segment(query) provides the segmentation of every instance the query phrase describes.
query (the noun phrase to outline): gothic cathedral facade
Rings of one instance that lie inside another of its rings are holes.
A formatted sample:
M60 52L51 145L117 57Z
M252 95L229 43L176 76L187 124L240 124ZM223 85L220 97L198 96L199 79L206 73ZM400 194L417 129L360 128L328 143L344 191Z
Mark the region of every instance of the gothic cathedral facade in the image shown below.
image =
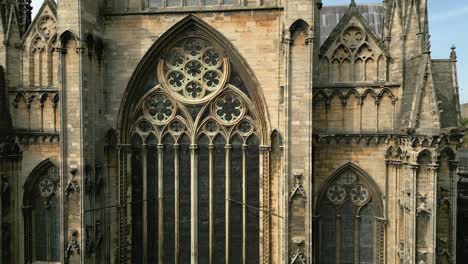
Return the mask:
M427 0L385 0L381 3L361 5L353 0L345 6L330 6L320 0L58 0L45 0L35 18L31 18L31 0L1 0L0 95L0 176L1 263L46 263L273 264L340 263L389 264L456 263L457 211L457 150L460 146L460 118L455 47L447 60L432 60L428 24Z

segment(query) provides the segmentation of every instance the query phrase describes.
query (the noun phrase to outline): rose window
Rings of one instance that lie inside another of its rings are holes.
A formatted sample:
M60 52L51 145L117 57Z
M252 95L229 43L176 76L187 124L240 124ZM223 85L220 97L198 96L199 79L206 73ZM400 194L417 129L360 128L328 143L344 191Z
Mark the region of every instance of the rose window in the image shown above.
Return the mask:
M184 130L184 126L183 123L178 120L176 120L172 122L170 126L170 130L177 134L180 133Z
M364 40L365 36L364 32L362 32L359 28L355 27L350 27L343 33L342 38L343 41L348 47L353 48L357 48L360 43Z
M55 189L55 185L52 181L47 178L44 178L39 184L40 195L45 198L49 197L54 193Z
M251 132L253 128L250 122L246 121L242 121L239 125L238 128L241 133L246 134L250 133Z
M155 122L160 124L164 123L170 119L174 114L175 113L174 109L174 105L172 101L170 100L165 96L161 94L158 94L154 96L149 98L146 102L146 107L145 109L147 113Z
M46 16L44 17L43 17L39 24L39 29L48 37L55 33L56 29L56 24L55 20L52 17Z
M360 185L357 185L353 187L350 192L351 201L355 204L360 206L364 205L369 201L370 197L369 192L364 186Z
M205 125L205 127L206 131L210 133L210 134L214 134L214 133L218 132L219 128L218 125L215 121L212 120L208 121Z
M228 94L216 99L214 106L215 108L215 116L223 122L227 124L231 124L235 122L241 118L244 112L244 109L240 99L232 95Z
M168 53L159 64L158 73L163 85L171 92L175 94L180 100L186 103L201 103L213 97L223 86L228 75L228 64L227 59L221 51L214 47L207 41L201 38L192 37L179 40L168 52Z
M57 167L53 167L49 169L48 174L49 178L53 181L57 181L61 178L60 177L59 171Z
M346 198L346 191L342 186L338 185L334 185L330 187L327 192L327 196L330 201L335 204L339 204L344 202Z
M353 173L348 171L340 177L339 182L340 184L345 185L350 185L356 182L357 178L355 174Z
M148 121L144 120L139 123L138 128L141 132L146 133L150 131L151 129L151 125Z

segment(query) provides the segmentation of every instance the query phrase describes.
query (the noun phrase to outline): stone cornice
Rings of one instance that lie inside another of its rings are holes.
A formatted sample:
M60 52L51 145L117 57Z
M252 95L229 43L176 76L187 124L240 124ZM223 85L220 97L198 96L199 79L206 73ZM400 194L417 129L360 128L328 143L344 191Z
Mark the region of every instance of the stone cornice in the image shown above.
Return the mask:
M381 144L386 145L391 143L389 142L396 142L400 145L409 145L413 147L437 147L453 144L459 144L459 140L461 139L461 135L455 134L442 134L429 136L427 135L418 135L396 134L377 134L379 133L371 134L336 134L314 133L313 136L315 144L354 144L381 145Z

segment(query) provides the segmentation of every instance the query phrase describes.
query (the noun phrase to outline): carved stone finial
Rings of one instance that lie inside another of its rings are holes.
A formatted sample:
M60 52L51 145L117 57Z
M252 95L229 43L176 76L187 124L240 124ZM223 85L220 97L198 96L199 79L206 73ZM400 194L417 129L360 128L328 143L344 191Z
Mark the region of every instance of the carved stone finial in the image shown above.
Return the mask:
M457 60L456 47L455 45L452 45L451 50L450 56L450 60L455 61Z
M78 232L77 230L73 230L70 239L67 243L66 249L65 252L66 259L68 260L73 253L79 255L80 253L80 247L78 241Z
M306 196L303 186L301 182L301 179L303 175L302 173L294 173L295 181L295 186L289 198L289 202L291 202L295 195L301 195L305 200Z
M304 256L302 251L298 249L297 248L294 254L291 258L291 260L290 264L306 264L306 260Z

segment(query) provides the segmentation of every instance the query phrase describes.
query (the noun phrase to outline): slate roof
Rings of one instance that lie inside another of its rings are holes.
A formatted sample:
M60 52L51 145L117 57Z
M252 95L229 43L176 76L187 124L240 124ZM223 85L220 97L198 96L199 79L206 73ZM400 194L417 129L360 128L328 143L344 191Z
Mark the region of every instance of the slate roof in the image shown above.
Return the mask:
M456 87L454 87L455 82L456 83L452 69L453 62L449 60L432 60L433 79L438 101L441 112L441 120L440 118L442 128L457 127L459 115L457 106L455 107L458 103L458 99L456 96Z
M324 6L321 10L321 29L320 27L321 44L323 44L327 38L338 24L339 22L347 12L349 8L349 5L333 5L331 6ZM369 23L369 27L373 29L377 36L381 36L383 31L384 5L377 3L373 4L357 5L357 8L361 13L365 19Z

